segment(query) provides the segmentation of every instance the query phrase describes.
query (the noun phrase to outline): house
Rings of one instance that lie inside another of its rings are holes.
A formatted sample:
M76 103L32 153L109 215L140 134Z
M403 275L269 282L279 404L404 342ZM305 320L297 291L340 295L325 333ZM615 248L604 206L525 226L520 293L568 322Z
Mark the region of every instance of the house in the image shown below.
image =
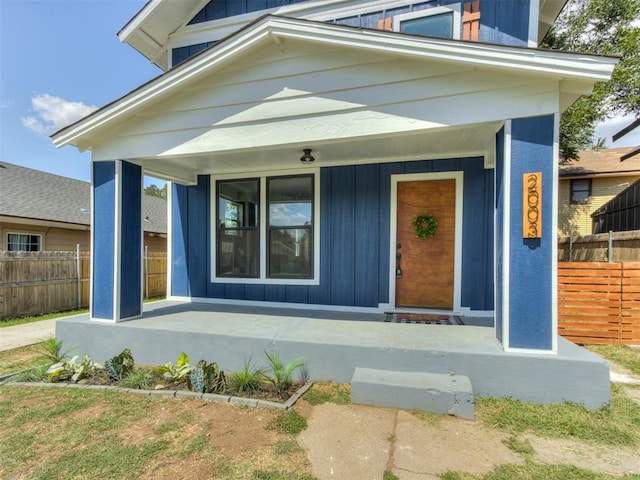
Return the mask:
M53 251L75 251L79 244L81 251L90 251L91 195L91 183L48 173L0 161L0 250ZM151 251L166 251L166 201L160 198L145 195L143 216L144 244Z
M632 151L633 147L612 148L582 151L579 156L580 160L559 167L558 235L562 237L590 235L594 233L592 225L592 214L619 193L640 178L640 162L633 159L622 162L621 157Z
M616 58L536 49L565 2L561 0L432 0L319 0L189 1L150 0L118 34L120 38L166 72L52 136L56 147L71 145L92 152L94 216L94 269L91 320L59 324L59 335L99 355L108 354L90 336L122 335L112 348L137 342L145 361L158 361L158 351L174 351L193 332L189 348L206 343L198 335L216 323L188 327L207 305L244 308L377 314L383 312L443 312L466 318L487 317L494 326L489 336L468 326L465 343L472 351L460 352L456 366L439 363L440 373L481 368L472 382L481 394L505 394L534 401L574 400L600 406L609 399L608 368L557 337L556 291L558 115L599 81L609 80ZM160 312L146 319L140 298L139 251L125 246L140 243L140 183L144 173L169 180L169 298L194 304L194 314L162 323ZM347 326L300 320L295 327L308 327L304 356L310 359L310 376L344 381L358 366L357 345L343 352L331 333ZM396 328L377 340L435 341L455 334L435 329L420 335ZM234 322L221 318L227 340L217 353L239 356L228 337L252 320L246 314ZM362 341L379 328L357 321L349 341ZM369 364L394 365L383 347L367 357ZM147 346L152 331L173 327L154 348ZM480 344L492 354L493 363L473 359ZM140 318L117 329L106 324ZM268 336L266 318L256 329ZM569 362L567 369L550 360L554 357ZM302 340L293 334L282 349ZM397 367L427 368L405 361ZM265 344L244 339L237 345L261 345ZM430 355L426 345L416 355ZM577 379L590 378L588 387Z
M632 183L610 200L599 208L591 215L593 223L593 234L615 232L628 232L640 230L640 178ZM637 260L637 248L635 250L634 260ZM636 237L638 232L634 232L633 232Z

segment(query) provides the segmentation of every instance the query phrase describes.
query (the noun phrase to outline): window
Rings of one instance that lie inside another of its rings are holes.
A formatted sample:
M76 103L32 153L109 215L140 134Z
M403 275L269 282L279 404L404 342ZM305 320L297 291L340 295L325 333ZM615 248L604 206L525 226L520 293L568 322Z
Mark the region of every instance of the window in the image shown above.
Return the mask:
M447 7L437 7L394 16L394 30L405 33L445 38L456 39L460 39L460 14L457 10Z
M22 234L12 233L8 233L7 240L7 251L41 251L42 247L42 239L41 235Z
M227 181L218 181L217 222L218 227L217 242L217 276L246 277L259 277L258 221L259 217L258 205L259 201L259 180L254 178L249 180Z
M314 265L317 264L317 190L315 174L304 174L246 179L217 180L216 185L215 269L213 281L243 283L299 283L316 284Z
M268 277L273 278L312 278L313 226L313 176L303 176L272 178L268 178L268 193L269 215L268 250Z
M570 185L570 204L586 204L590 203L591 199L591 188L592 186L591 179L572 179Z

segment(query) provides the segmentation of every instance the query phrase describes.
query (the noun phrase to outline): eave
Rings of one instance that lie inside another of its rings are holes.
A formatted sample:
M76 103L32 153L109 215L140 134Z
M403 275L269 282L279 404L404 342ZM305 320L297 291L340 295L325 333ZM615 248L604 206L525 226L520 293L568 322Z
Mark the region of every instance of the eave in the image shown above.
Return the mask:
M83 150L92 148L92 136L120 120L134 114L147 103L157 100L230 63L234 58L266 41L278 43L289 41L313 42L339 48L356 49L388 55L431 61L446 62L492 70L527 74L561 82L563 89L580 94L588 93L595 82L608 80L618 60L614 58L534 49L430 38L376 30L363 29L269 15L261 18L229 37L219 42L175 68L163 74L77 122L53 134L52 138L56 148L71 144Z

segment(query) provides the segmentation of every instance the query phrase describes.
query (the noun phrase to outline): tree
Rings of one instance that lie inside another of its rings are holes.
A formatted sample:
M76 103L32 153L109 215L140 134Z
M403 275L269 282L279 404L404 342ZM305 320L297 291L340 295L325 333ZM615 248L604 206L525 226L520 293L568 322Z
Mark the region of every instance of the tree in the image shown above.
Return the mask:
M542 43L540 47L560 50L614 56L620 56L620 61L613 72L611 80L595 84L592 95L581 97L562 114L560 126L560 152L561 162L566 163L578 159L578 152L592 146L596 123L618 114L634 114L640 117L640 0L569 0L569 1Z
M160 188L154 184L149 185L148 187L144 188L144 193L147 195L158 197L166 200L167 198L167 185L165 182L165 185L161 188Z

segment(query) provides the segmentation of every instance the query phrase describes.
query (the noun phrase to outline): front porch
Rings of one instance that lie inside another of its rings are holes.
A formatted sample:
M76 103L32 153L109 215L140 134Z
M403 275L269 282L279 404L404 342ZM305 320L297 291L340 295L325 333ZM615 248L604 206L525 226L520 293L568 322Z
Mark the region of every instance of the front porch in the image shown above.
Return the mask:
M608 402L610 393L608 364L600 358L562 338L558 337L558 353L545 355L531 353L505 352L496 341L492 319L463 317L464 325L444 325L387 323L384 314L310 310L164 301L145 305L142 318L118 323L91 321L88 315L57 321L56 337L66 345L83 345L75 354L88 353L95 361L103 361L130 347L137 363L160 364L175 360L183 350L194 363L201 359L215 361L227 372L241 369L246 361L252 359L258 366L263 364L265 351L274 350L286 361L298 356L305 358L310 379L350 383L356 367L398 371L464 375L470 378L475 396L507 396L529 402L549 403L571 401L596 409Z

